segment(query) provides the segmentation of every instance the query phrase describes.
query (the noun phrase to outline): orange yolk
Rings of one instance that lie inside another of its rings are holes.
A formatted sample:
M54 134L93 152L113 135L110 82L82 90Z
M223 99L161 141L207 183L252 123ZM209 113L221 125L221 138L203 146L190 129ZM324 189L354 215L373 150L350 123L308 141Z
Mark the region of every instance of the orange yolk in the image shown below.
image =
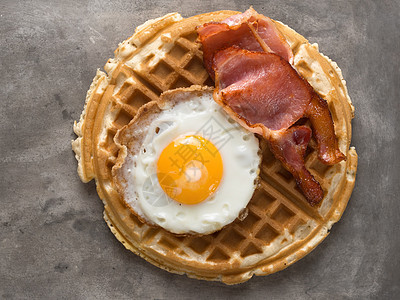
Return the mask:
M223 174L223 165L220 153L216 147L209 141L200 136L192 135L179 137L170 143L162 152L158 160L157 167L157 172L158 180L163 190L169 197L183 204L196 204L205 200L215 192L219 185Z

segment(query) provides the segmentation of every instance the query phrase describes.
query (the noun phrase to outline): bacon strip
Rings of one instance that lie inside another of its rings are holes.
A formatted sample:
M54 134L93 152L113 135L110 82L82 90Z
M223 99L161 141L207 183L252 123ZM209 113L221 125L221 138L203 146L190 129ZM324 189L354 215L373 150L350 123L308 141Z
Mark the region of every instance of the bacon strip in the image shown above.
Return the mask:
M293 62L293 54L289 46L283 36L276 28L271 19L257 13L254 9L250 8L245 13L232 16L218 23L216 22L207 23L199 27L197 30L199 34L199 39L203 46L203 54L205 66L211 77L214 79L214 71L212 67L213 56L218 51L231 46L237 46L243 49L262 52L264 51L276 53L289 62Z
M264 126L272 130L276 130L287 129L303 116L308 108L312 97L313 90L297 73L288 62L275 54L260 52L252 52L234 47L230 47L215 54L213 66L216 74L216 91L220 91L214 99L224 105L228 105L235 113L247 121L248 124L255 124L260 123Z
M218 23L208 23L198 28L200 40L203 45L203 58L206 69L212 78L214 79L214 71L212 67L212 63L214 54L217 51L233 45L253 51L264 51L246 23L233 30L226 24Z
M304 126L290 127L308 112L313 98L313 91L306 81L300 77L287 61L275 54L262 52L252 52L235 47L231 47L215 53L213 67L215 71L216 87L213 98L233 117L249 130L262 135L269 141L270 148L275 157L280 160L285 168L292 173L297 183L312 206L322 200L323 192L321 187L304 165L304 155L311 136L311 128Z
M247 23L247 24L265 52L275 53L290 63L293 63L293 54L286 40L276 27L271 19L261 14L258 14L251 6L247 11L242 14L235 15L228 18L220 22L227 24L232 30L236 26ZM243 49L250 50L245 47L242 47Z
M297 184L300 188L310 204L312 206L319 203L323 197L323 191L320 185L306 168L304 162L304 156L311 137L311 129L306 126L294 126L280 134L272 135L270 139L270 148L275 157L280 160L283 165L294 177Z
M318 94L314 93L313 97L308 108L306 115L309 119L311 121L311 125L313 129L313 134L317 142L318 158L324 163L329 165L333 165L341 161L346 159L345 155L339 150L338 143L335 133L334 126L327 102L323 99L320 98Z

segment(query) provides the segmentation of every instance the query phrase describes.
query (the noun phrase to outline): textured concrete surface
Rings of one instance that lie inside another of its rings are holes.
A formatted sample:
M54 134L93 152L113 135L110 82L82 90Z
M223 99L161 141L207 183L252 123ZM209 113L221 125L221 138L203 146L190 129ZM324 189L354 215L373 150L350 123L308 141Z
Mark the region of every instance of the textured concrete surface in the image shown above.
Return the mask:
M353 298L394 299L400 295L400 240L398 230L400 210L399 161L395 156L400 149L399 133L400 35L400 1L394 1L250 1L177 1L104 1L23 1L3 0L0 4L0 51L2 82L0 92L0 298L82 299L93 298L148 298L165 299L214 298L339 299ZM319 42L321 51L337 62L342 69L356 110L356 117L353 122L353 142L359 154L359 166L355 189L341 221L334 226L329 237L309 255L286 270L267 277L257 277L244 284L229 287L219 283L198 281L162 271L129 252L114 238L102 218L102 204L96 193L94 183L82 184L76 173L76 162L70 147L73 120L78 119L84 102L85 95L97 67L102 67L120 41L131 35L135 27L147 20L177 10L184 16L221 9L245 10L250 4L263 13L286 23L313 42Z

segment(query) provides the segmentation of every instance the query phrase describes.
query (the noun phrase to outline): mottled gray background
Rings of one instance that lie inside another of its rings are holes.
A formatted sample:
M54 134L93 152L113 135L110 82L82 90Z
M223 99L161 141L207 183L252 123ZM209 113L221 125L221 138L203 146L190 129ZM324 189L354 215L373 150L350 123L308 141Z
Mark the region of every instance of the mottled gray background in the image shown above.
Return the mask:
M355 298L394 299L400 295L400 243L398 227L400 211L399 160L395 157L399 149L399 97L400 1L212 1L190 0L150 1L124 0L111 3L105 0L81 1L24 1L2 0L0 4L0 56L1 60L0 117L0 298L153 298L162 299L221 298L332 299ZM318 42L322 52L336 61L343 71L356 110L353 141L359 155L359 165L355 189L341 221L334 226L329 237L308 256L287 269L267 277L257 277L242 285L226 286L220 283L199 281L162 271L126 250L112 235L102 218L103 206L96 193L94 183L82 184L76 173L76 162L70 146L73 120L78 119L83 106L85 95L97 67L102 67L119 43L133 33L134 28L145 21L177 10L184 16L222 9L245 10L251 4L262 13L286 23L313 42Z

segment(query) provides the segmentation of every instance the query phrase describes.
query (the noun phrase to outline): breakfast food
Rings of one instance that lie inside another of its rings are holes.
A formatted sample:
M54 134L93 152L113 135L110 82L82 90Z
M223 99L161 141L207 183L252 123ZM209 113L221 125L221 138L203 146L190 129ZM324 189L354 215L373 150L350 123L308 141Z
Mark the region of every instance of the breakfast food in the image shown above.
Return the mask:
M229 224L237 218L247 216L243 212L251 198L256 186L260 160L258 139L231 119L227 115L212 98L212 88L194 87L169 91L162 94L159 101L153 101L143 106L130 124L119 131L115 140L120 149L117 163L113 169L114 181L122 198L133 213L146 223L160 226L171 232L179 234L210 234Z
M143 105L151 101L158 101L162 92L181 87L214 85L205 68L196 28L206 23L220 21L239 13L230 11L220 11L184 19L177 13L167 15L161 18L147 22L138 28L133 36L121 44L115 52L115 58L109 60L104 68L107 73L98 71L88 92L85 107L80 120L73 128L78 137L72 144L78 160L78 172L84 183L95 178L98 193L104 204L104 217L111 230L124 246L153 264L169 271L201 279L218 280L231 284L246 281L254 275L265 275L281 270L303 257L325 238L333 223L339 220L346 206L354 185L357 157L355 150L350 147L353 110L340 70L337 65L318 52L318 48L286 26L278 22L272 21L289 45L293 54L293 66L327 102L333 118L339 149L348 159L332 166L325 165L319 161L317 152L312 146L306 151L305 166L320 184L325 196L318 206L311 207L298 189L292 176L272 154L265 140L260 140L262 160L260 167L259 184L247 207L248 213L244 219L239 218L212 234L177 235L162 228L144 222L127 206L117 189L115 178L119 163L118 157L122 145L116 143L122 128L132 120Z

